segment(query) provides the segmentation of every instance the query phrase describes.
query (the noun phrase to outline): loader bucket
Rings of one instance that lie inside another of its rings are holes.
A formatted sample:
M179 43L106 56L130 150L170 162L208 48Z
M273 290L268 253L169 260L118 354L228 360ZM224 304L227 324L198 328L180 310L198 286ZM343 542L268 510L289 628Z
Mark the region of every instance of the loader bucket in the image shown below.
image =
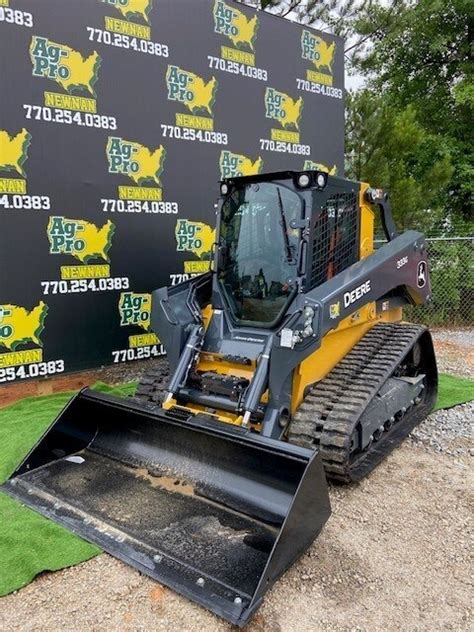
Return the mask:
M326 482L319 453L249 433L240 428L213 421L208 415L190 416L182 410L167 411L149 404L135 403L85 389L73 398L2 489L12 496L153 578L237 625L243 626L261 602L263 595L275 581L309 546L329 516L330 510Z

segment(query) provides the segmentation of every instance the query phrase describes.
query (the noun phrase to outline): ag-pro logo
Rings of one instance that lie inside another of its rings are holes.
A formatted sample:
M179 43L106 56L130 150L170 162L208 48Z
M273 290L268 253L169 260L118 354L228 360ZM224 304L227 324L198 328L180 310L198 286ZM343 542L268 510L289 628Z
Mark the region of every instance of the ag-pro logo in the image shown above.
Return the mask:
M99 2L115 9L113 16L104 16L105 30L120 36L104 36L105 32L92 27L87 27L91 40L100 42L127 50L168 57L170 52L167 46L151 41L150 13L153 6L153 0L99 0ZM123 19L119 19L118 13Z
M31 311L22 306L11 304L0 305L0 383L21 379L42 377L63 372L65 367L64 360L55 360L43 361L43 343L41 339L48 310L48 305L41 301ZM26 350L18 350L22 346L27 346Z
M119 137L109 137L106 149L106 153L109 166L109 173L114 174L122 174L126 175L138 185L153 183L161 187L160 177L162 173L166 156L166 151L163 145L153 150L134 141L128 141Z
M303 96L293 100L289 95L284 92L280 92L272 88L267 88L265 92L265 116L278 122L284 128L291 128L299 130L301 118L303 114Z
M176 101L183 104L192 114L204 112L212 116L212 109L215 101L218 85L216 78L212 77L208 82L194 73L180 68L174 65L169 65L166 76L166 81L168 92L168 99L172 101Z
M126 326L135 325L140 327L146 331L149 331L150 326L151 304L151 294L141 294L130 292L125 292L120 295L119 307L120 319L120 326Z
M330 86L333 86L333 66L336 49L336 44L334 41L330 42L325 41L321 36L305 29L302 33L301 42L302 58L312 63L318 72L311 70L307 70L307 80Z
M256 13L252 18L247 18L243 12L221 0L215 0L213 13L214 17L214 29L216 33L223 35L230 39L234 46L241 48L247 48L253 52L259 24L259 20Z
M169 100L182 104L189 111L186 113L176 112L175 125L161 124L163 136L183 140L227 145L228 137L226 133L214 131L213 107L215 103L218 86L218 82L215 76L207 81L195 73L170 64L167 69L166 76L167 95Z
M304 103L302 96L295 100L286 93L275 90L274 88L268 87L265 93L265 116L270 119L276 120L284 129L291 128L296 130L300 130L300 124Z
M42 346L40 336L44 328L44 323L48 310L47 306L42 300L35 308L29 311L23 307L11 304L0 305L0 345L11 351L15 351L20 345L24 345L30 342L38 346ZM0 365L5 366L2 362Z
M152 8L153 0L98 0L101 2L111 6L118 10L123 17L128 20L134 18L142 19L149 25L149 14Z
M328 173L330 175L337 175L337 166L335 165L331 168L327 167L324 163L318 163L311 160L306 160L304 163L303 170L308 171L314 170Z
M32 136L24 127L16 134L10 134L5 130L0 130L0 209L24 209L47 210L51 209L51 202L49 197L44 195L27 195L27 189L26 174L24 166L28 158L28 151L31 144ZM11 173L22 177L2 177L2 172Z
M235 3L231 5L222 0L215 0L213 10L214 32L228 39L233 46L225 45L220 45L220 56L208 55L209 67L219 71L262 81L268 81L268 70L256 66L255 44L259 25L259 17L254 10L252 17L248 17L245 13L235 7Z
M130 279L126 277L112 277L109 253L112 245L112 239L115 232L115 225L109 219L101 228L88 221L71 219L63 216L50 216L47 228L47 236L49 243L49 254L54 255L68 255L78 260L81 265L61 265L60 269L61 281L49 280L41 281L44 295L53 294L73 294L89 292L126 290L130 289ZM90 263L94 261L102 260L102 262Z
M186 219L181 219L176 222L175 234L177 246L177 252L188 252L192 253L202 261L184 261L184 272L191 274L199 274L208 271L212 254L212 248L215 241L216 231L206 224L202 222L196 222Z
M261 173L263 169L263 159L260 157L254 161L244 155L233 153L224 149L220 156L219 167L220 165L221 178L228 178L252 175Z
M96 95L94 87L98 78L98 73L101 63L101 58L96 51L85 57L79 52L66 45L56 43L45 37L33 36L31 42L29 51L32 64L32 76L50 79L59 84L66 92L85 91L95 97Z
M100 228L93 224L84 220L77 220L69 219L63 216L53 216L49 219L47 234L50 246L49 250L50 254L57 255L62 254L71 255L82 263L87 263L95 259L101 259L109 263L109 254L115 229L115 225L109 220Z
M120 326L125 327L131 326L140 328L145 331L137 334L130 335L128 339L128 349L113 351L112 355L114 363L145 359L164 355L165 351L158 338L150 329L151 308L152 300L152 295L147 293L121 292L118 304L118 309L120 317Z
M28 150L31 143L31 134L24 128L15 135L11 135L5 130L0 130L0 171L13 171L24 178L27 178L23 166L28 157Z

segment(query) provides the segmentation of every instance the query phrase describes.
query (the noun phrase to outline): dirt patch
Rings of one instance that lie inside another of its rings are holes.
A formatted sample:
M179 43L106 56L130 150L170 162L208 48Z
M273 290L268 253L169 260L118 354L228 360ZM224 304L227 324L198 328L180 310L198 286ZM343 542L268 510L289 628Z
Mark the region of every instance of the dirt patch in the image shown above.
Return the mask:
M185 481L179 480L174 477L162 476L155 476L149 473L149 471L145 468L132 470L135 476L146 480L150 483L152 487L157 487L175 493L177 493L188 496L194 496L195 492L193 486Z
M284 575L267 596L262 608L247 628L248 632L285 632L409 630L470 630L472 588L469 563L473 476L470 470L468 457L461 459L428 451L422 447L406 443L362 483L349 487L331 487L333 514L320 536L301 559ZM114 630L167 632L174 629L183 631L234 632L234 627L105 554L77 567L52 574L44 574L26 588L0 600L0 629L12 631L40 631L84 629L96 632Z

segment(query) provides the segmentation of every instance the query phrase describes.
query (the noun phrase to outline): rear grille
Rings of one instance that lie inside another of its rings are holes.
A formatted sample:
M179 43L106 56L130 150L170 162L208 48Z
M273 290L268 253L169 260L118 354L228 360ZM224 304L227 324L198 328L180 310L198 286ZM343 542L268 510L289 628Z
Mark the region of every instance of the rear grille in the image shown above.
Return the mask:
M313 235L311 275L311 288L318 286L331 278L357 261L359 252L358 236L359 216L358 196L356 192L349 191L335 194L329 198L315 223Z

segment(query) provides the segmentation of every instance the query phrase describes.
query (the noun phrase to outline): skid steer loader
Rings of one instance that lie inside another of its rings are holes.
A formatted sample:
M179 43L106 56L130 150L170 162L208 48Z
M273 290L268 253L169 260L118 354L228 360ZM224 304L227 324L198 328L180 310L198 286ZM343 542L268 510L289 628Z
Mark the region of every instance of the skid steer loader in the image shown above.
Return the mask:
M432 410L437 390L437 368L430 334L425 327L402 322L402 306L423 304L431 293L424 236L414 230L397 235L386 194L365 184L346 180L317 171L285 172L223 180L211 271L173 287L155 290L152 302L152 326L167 350L167 361L142 378L135 397L127 401L85 389L73 398L4 487L9 494L159 581L236 624L244 626L272 584L310 545L330 515L326 478L345 483L362 479ZM387 242L374 249L374 221L379 214Z

